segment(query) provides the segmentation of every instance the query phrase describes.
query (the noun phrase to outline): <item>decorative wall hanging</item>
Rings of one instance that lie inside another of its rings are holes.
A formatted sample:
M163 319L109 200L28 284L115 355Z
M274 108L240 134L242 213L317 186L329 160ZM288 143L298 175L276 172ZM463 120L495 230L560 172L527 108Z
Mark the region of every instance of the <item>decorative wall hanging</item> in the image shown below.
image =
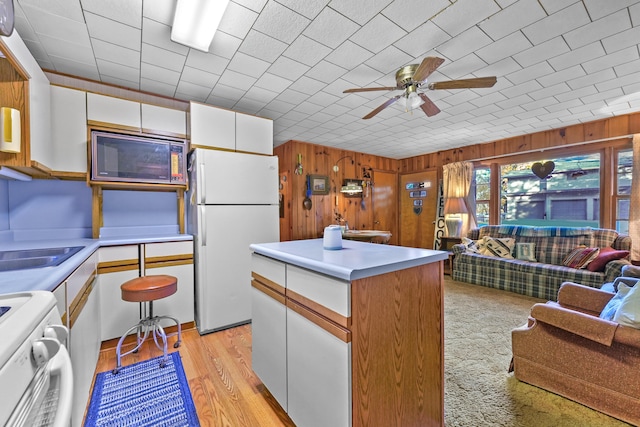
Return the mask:
M310 179L311 191L313 195L324 195L329 194L330 187L329 180L328 176L320 175L309 175Z
M434 249L441 249L441 238L444 237L445 227L444 201L443 184L441 180L438 187L438 197L436 219L436 223L434 237Z
M552 173L555 168L555 163L552 161L547 161L543 163L537 162L532 165L531 169L534 174L541 179L545 179Z

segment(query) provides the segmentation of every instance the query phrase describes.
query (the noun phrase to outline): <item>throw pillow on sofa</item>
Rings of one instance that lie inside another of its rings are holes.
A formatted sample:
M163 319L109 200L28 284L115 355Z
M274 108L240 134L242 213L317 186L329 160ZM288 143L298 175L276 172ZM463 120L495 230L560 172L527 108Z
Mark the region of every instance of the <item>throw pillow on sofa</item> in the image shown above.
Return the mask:
M563 265L569 267L577 269L581 269L586 268L588 264L594 260L599 254L599 248L585 247L578 247L568 254L563 260Z
M603 309L599 316L601 318L607 320L613 320L614 317L623 299L628 293L630 290L632 288L624 283L620 283L618 286L618 290L616 294L612 297Z
M620 324L636 328L640 328L640 291L638 286L633 286L623 298L612 320ZM625 284L619 284L620 289L623 285Z
M607 263L613 260L623 259L629 255L629 251L625 250L616 250L610 247L604 247L606 248L601 248L597 257L587 265L587 270L594 272L600 272L604 271Z
M522 260L536 262L535 253L535 243L516 243L516 258Z
M481 249L483 245L483 241L482 240L478 241L473 240L466 237L462 237L461 242L465 247L468 252L480 254L481 253Z
M483 236L483 244L480 250L480 254L484 255L491 256L506 258L513 258L512 254L515 244L515 239L511 238L495 238L488 236Z

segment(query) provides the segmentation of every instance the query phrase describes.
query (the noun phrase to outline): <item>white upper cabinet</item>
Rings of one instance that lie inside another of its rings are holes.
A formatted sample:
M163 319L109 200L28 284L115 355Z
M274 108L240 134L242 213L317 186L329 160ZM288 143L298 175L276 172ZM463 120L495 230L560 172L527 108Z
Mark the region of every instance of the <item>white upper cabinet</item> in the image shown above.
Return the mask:
M272 120L250 115L240 113L236 113L236 150L241 151L273 155L273 122Z
M143 132L153 133L158 132L165 133L182 137L186 135L186 112L184 111L166 108L142 103L141 106L141 120Z
M195 146L228 149L229 150L235 150L236 129L235 126L235 112L194 102L190 102L190 119L191 145Z
M107 124L113 124L140 129L141 127L141 120L140 103L123 99L91 93L87 93L87 121L99 122Z
M50 166L54 171L87 173L87 123L86 92L57 86L51 86L51 133L53 148L53 162Z
M235 112L196 102L190 102L190 133L192 146L216 148L243 152L273 155L273 124L272 120Z

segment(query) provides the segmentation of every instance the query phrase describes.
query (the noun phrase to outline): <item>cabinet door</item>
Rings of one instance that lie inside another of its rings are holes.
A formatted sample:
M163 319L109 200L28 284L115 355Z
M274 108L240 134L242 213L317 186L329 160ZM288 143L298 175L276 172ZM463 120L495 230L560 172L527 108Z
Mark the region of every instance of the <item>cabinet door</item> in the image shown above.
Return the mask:
M190 102L190 129L191 145L195 146L235 150L236 129L235 122L235 112L195 102Z
M140 103L123 99L91 93L87 93L87 120L100 123L104 125L118 125L126 127L134 128L138 130L141 128L141 110Z
M86 92L57 86L51 86L51 127L54 160L50 167L56 171L87 173L87 133Z
M98 289L91 285L91 290L84 305L70 330L70 356L73 368L74 378L72 416L72 427L82 427L83 416L88 403L89 395L96 365L98 360L101 345L100 332L100 314L101 310Z
M351 344L343 341L287 306L287 356L288 370L287 375L288 405L287 412L296 425L308 427L350 426L352 417L351 404Z
M183 137L186 135L186 112L178 110L151 105L142 103L141 106L141 121L143 132L167 134Z
M194 267L192 263L183 265L165 266L159 265L146 269L145 275L159 275L163 274L173 276L177 278L177 290L175 294L159 300L154 301L154 315L160 316L164 315L176 318L181 324L194 321ZM165 325L172 326L170 322Z
M240 113L236 113L236 151L249 152L269 155L273 155L273 122L272 120L250 115Z

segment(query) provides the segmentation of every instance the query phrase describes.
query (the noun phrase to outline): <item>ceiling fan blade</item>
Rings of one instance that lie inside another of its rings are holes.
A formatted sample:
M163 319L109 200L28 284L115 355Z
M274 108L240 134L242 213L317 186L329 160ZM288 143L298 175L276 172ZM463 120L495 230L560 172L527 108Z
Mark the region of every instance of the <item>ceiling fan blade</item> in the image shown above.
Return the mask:
M420 107L428 117L434 116L434 115L438 114L441 110L423 93L419 93L420 98L421 98L424 102Z
M485 88L494 86L497 80L495 76L490 77L486 77L465 79L446 81L442 82L428 83L428 88L433 90L436 89L451 89L474 88Z
M392 98L391 98L362 118L365 119L369 119L373 117L379 113L381 111L396 102L402 95L398 95Z
M445 61L443 58L435 57L425 57L416 70L413 76L413 82L419 82L423 81L431 74Z
M377 91L386 90L384 91L398 90L398 88L396 87L373 87L369 88L356 88L344 90L343 93L351 93L362 92Z

